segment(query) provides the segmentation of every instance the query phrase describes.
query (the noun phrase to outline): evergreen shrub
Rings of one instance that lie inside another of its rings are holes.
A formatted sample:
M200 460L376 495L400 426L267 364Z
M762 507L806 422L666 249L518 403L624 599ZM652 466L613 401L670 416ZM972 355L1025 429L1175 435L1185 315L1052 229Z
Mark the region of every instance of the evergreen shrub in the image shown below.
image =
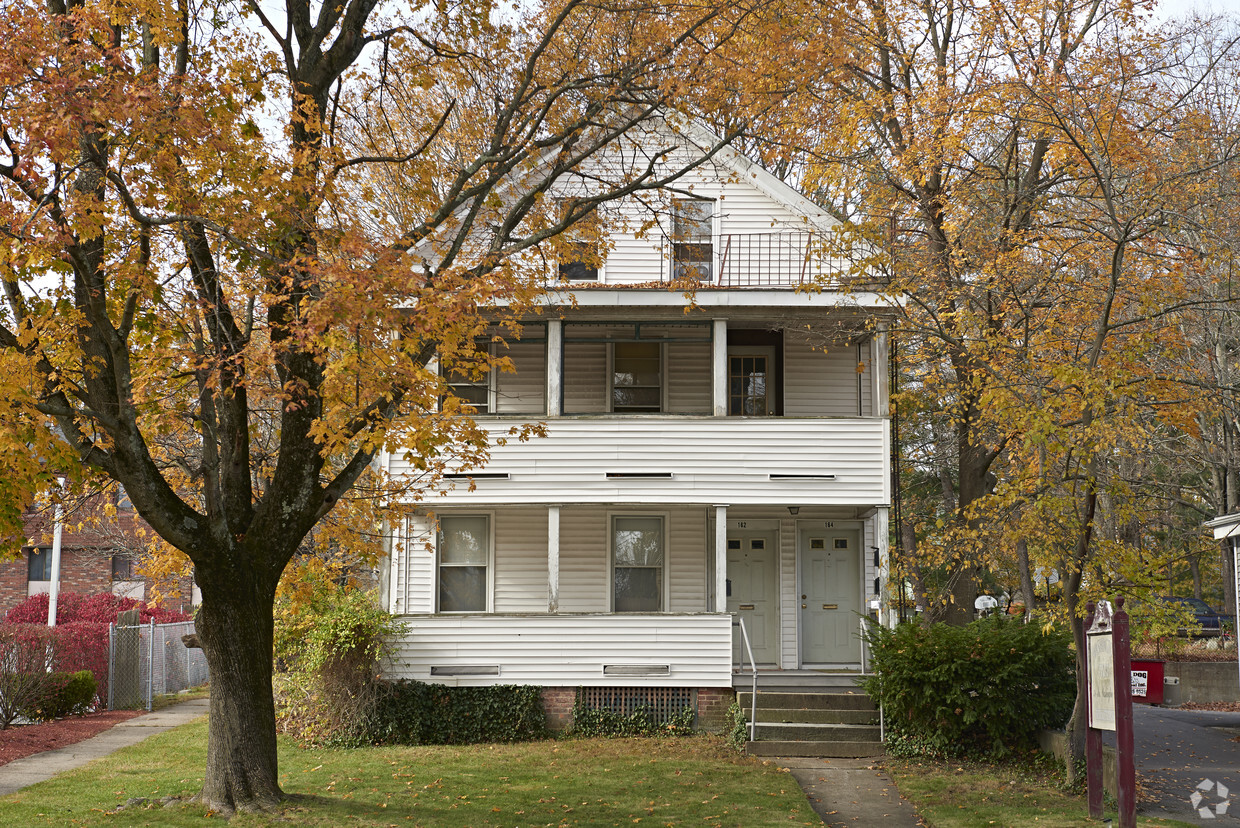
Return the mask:
M452 687L415 681L381 682L364 738L370 743L417 745L442 744L449 745L494 742L514 742L543 738L547 732L540 686L499 685L472 687Z
M1076 692L1075 663L1070 632L1058 627L1048 629L998 615L963 626L904 624L890 630L872 624L868 634L875 674L864 681L863 688L885 713L888 754L946 756L973 755L1000 756L1034 745L1039 729L1063 727L1071 714Z
M41 698L31 700L23 711L24 716L32 720L49 721L78 713L87 712L95 703L97 687L94 676L88 669L72 673L62 672L50 673Z

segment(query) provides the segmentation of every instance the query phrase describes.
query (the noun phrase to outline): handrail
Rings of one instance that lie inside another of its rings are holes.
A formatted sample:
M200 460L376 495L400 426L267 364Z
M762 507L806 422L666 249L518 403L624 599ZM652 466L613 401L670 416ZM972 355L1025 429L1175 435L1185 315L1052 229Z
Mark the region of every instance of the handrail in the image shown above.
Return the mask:
M739 616L733 622L734 627L739 625L746 653L748 654L752 678L751 705L751 715L749 725L749 741L755 741L757 700L757 675L756 662L753 656L746 628L743 621Z

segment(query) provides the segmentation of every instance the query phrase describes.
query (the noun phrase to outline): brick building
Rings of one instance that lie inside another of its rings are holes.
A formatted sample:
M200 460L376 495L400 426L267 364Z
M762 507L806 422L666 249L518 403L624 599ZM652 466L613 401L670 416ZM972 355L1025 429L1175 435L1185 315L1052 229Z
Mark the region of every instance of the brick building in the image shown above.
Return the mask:
M64 512L61 544L60 591L89 594L108 592L144 600L153 600L151 584L137 574L136 565L146 545L138 530L145 526L125 496L106 492L91 495L67 506ZM31 595L50 592L54 522L52 507L31 510L24 518L25 539L19 558L0 562L0 616ZM192 580L187 577L174 584L160 584L161 606L189 613L196 600Z

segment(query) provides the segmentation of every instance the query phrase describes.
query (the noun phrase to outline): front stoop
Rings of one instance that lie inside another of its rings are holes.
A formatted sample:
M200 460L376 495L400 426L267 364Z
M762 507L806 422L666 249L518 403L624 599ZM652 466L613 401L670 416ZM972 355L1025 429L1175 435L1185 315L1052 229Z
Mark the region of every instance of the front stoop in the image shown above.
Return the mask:
M883 755L878 711L866 695L855 689L851 691L833 688L831 692L778 692L758 691L756 738L746 744L746 752L752 755L797 757L850 758ZM748 720L752 711L752 692L740 692L737 699Z

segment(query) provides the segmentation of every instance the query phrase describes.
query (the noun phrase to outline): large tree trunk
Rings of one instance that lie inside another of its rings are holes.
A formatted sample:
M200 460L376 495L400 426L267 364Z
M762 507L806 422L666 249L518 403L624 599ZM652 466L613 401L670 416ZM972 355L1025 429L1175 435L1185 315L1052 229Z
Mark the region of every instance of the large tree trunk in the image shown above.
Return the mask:
M224 814L269 810L277 806L283 797L278 780L274 702L272 686L274 581L265 584L255 571L266 568L254 563L247 574L231 573L228 568L198 571L197 577L204 601L196 617L197 632L209 665L211 681L208 752L203 788L197 799L212 810Z
M1085 754L1088 725L1086 709L1088 694L1085 659L1086 655L1086 635L1084 619L1072 615L1072 629L1076 652L1076 682L1077 690L1073 711L1066 728L1067 746L1065 761L1067 780L1071 786L1085 780L1086 768Z

